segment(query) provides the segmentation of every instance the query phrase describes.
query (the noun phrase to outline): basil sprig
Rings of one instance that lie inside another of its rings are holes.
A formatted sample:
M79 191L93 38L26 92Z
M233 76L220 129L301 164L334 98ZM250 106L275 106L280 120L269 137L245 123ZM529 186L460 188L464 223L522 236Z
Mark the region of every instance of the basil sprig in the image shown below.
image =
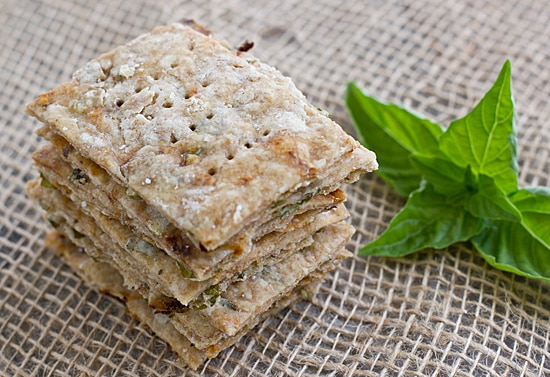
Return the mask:
M469 241L485 260L496 268L532 278L543 279L550 283L550 187L518 188L517 144L514 105L511 86L511 65L507 60L493 86L468 115L452 122L446 130L435 122L396 105L384 103L365 93L354 83L349 83L346 94L346 103L361 142L368 148L376 152L380 167L377 173L401 195L409 197L406 204L377 239L363 247L358 253L363 256L376 255L399 257L427 248L441 249L457 242Z

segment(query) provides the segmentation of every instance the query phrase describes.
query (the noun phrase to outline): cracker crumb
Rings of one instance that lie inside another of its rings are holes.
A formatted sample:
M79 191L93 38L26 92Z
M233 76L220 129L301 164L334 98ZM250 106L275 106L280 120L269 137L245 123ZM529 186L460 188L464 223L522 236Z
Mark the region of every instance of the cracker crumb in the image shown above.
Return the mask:
M119 74L124 77L127 78L131 77L134 75L135 69L134 67L131 67L126 64L124 64L120 66L119 70Z
M98 136L94 136L86 132L85 132L80 135L80 140L84 143L89 145L94 148L98 148L105 147L106 145L106 140ZM64 131L67 131L64 126Z
M241 212L242 208L242 207L239 203L236 208L233 216L233 220L236 222L238 222L242 220Z
M169 317L167 315L160 313L156 314L155 315L155 319L158 323L163 324L164 324L168 323L169 319Z

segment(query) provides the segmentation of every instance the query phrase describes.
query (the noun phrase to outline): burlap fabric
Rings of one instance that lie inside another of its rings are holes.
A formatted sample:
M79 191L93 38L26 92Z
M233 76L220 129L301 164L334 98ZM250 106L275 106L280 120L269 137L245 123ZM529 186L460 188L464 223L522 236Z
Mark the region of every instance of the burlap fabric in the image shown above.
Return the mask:
M24 194L24 183L36 175L29 156L41 142L32 133L39 124L23 114L23 105L40 93L70 78L72 72L91 58L156 26L184 18L196 19L236 46L246 39L255 41L254 54L290 76L313 103L328 110L348 131L353 132L342 98L347 81L356 80L377 97L404 104L443 123L466 113L491 85L506 57L512 60L519 137L520 185L550 185L550 4L545 0L468 1L457 0L383 1L294 0L290 1L135 1L1 0L0 11L0 373L7 376L108 376L240 375L385 376L542 376L550 374L550 285L496 271L475 255L467 244L456 245L444 251L426 251L404 259L354 258L327 279L313 303L300 302L257 327L252 333L195 373L177 368L172 351L125 314L122 304L87 287L59 259L43 249L43 238L48 227L41 219L41 211ZM359 230L348 246L353 252L380 233L405 201L373 174L347 189L352 220Z

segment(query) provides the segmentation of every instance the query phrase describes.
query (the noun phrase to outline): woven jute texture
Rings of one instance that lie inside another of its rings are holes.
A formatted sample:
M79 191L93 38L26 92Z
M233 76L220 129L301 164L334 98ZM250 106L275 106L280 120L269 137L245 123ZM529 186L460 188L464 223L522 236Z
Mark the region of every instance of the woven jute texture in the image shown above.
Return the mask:
M289 75L314 104L327 110L348 132L354 132L342 99L347 81L354 80L380 99L403 104L444 124L467 113L492 84L506 58L511 59L517 116L521 185L550 185L550 7L547 0L423 0L387 1L383 0L197 1L138 1L1 0L0 7L0 374L7 376L215 376L541 376L550 375L550 285L500 272L487 265L466 243L441 251L426 251L401 259L353 257L329 277L312 303L302 301L268 319L235 345L194 372L176 367L172 350L127 315L122 304L87 287L63 262L43 248L43 239L48 228L38 207L25 196L24 183L36 176L29 156L42 143L33 133L39 124L24 114L24 104L43 92L71 78L71 73L90 59L157 26L185 18L194 18L236 47L247 39L255 42L254 55ZM373 173L347 189L353 224L359 229L347 247L354 252L381 233L405 201Z

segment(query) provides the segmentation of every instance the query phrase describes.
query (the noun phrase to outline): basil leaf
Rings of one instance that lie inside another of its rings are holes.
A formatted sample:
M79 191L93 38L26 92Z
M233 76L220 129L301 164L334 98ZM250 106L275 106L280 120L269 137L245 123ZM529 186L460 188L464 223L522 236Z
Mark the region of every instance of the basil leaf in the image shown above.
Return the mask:
M409 113L403 108L386 104L364 94L353 84L349 85L346 100L362 142L377 153L381 175L400 193L409 195L408 201L380 237L360 250L359 255L403 256L424 248L444 248L455 242L470 240L477 251L494 267L524 276L550 281L550 188L542 187L518 189L516 151L517 145L511 84L511 68L508 60L504 65L494 85L469 115L451 123L445 132L435 123Z
M522 223L524 227L529 233L550 250L550 188L546 187L528 187L520 190L512 195L510 199L513 203L522 213Z
M523 226L520 222L496 220L481 233L473 238L472 243L477 250L488 263L498 269L511 272L525 277L540 279L550 282L550 249L533 237Z
M398 106L384 103L362 92L356 84L350 83L347 88L346 95L346 103L356 128L360 142L366 147L375 151L383 148L384 152L377 155L379 166L378 174L387 182L401 195L407 195L419 187L422 177L408 157L412 153L438 150L438 137L444 132L440 126L427 119L416 115Z
M478 234L483 230L484 220L474 216L465 211L461 203L450 201L448 197L436 193L430 185L425 186L412 193L405 205L398 214L394 217L385 231L379 238L362 248L358 253L363 256L372 255L391 256L396 257L406 255L425 248L434 248L438 249L446 247L456 242L465 241Z
M514 115L514 107L511 89L511 66L508 60L504 65L494 85L471 112L461 119L453 121L447 130L440 138L440 149L448 155L453 162L462 167L471 166L474 173L481 174L494 178L496 185L502 189L506 195L517 191L517 174L518 168L516 158L516 133Z
M451 196L457 196L465 192L464 177L466 169L456 165L452 162L444 155L440 153L437 155L427 155L415 153L410 156L411 160L415 167L422 175L426 181L433 185L435 191L440 194Z
M480 174L474 193L466 199L464 208L474 216L489 219L512 220L519 220L523 216L512 202L496 184L493 178Z
M416 154L411 156L418 170L422 172L426 181L433 185L436 192L440 194L445 195L452 201L463 201L465 210L475 217L495 219L512 220L519 219L522 215L510 200L499 187L495 184L494 179L483 174L476 177L473 173L470 166L465 169L454 164L444 157L431 157Z

